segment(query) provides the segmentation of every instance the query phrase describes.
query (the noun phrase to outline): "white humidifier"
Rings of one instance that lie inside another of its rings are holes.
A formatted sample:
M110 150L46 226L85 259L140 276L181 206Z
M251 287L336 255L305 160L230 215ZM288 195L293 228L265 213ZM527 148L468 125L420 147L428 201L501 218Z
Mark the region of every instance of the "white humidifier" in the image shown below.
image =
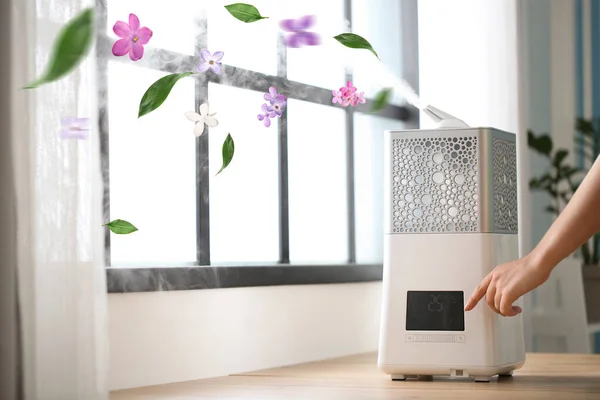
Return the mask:
M516 135L491 128L462 127L440 129L385 132L385 231L382 309L378 363L381 370L395 380L424 376L472 377L476 381L489 382L494 375L510 375L525 362L525 350L522 316L503 317L493 312L483 299L473 311L464 312L465 302L480 282L495 266L518 258Z

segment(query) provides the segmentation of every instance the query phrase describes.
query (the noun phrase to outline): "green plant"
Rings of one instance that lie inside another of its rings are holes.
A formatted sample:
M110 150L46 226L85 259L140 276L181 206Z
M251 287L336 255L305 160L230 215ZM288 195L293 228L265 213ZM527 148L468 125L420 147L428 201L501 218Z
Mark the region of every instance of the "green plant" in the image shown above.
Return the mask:
M539 177L531 179L529 185L532 190L547 192L551 198L552 203L546 207L545 210L557 217L576 191L583 177L587 172L587 168L574 167L566 161L569 153L566 149L555 149L552 139L548 134L535 135L530 129L528 135L528 146L549 161L549 169ZM593 121L577 118L576 123L576 130L581 134L576 136L576 141L583 149L584 163L593 162L600 153L600 119ZM599 256L600 234L596 234L591 241L581 246L581 254L585 264L598 264Z

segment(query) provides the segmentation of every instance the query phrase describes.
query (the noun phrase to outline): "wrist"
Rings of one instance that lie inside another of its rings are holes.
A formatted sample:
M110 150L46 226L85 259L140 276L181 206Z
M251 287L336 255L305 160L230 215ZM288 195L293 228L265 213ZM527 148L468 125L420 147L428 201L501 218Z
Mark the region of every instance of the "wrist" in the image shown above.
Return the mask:
M544 272L550 274L551 272L558 263L558 262L553 259L552 255L545 251L536 247L527 257L530 264L533 268Z

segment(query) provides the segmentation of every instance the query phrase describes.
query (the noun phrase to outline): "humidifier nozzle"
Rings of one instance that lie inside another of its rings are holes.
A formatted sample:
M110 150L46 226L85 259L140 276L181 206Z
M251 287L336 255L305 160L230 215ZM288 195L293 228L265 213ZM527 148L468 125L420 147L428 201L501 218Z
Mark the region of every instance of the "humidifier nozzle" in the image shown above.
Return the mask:
M436 128L466 128L470 126L463 121L443 111L438 109L434 106L428 105L423 110L436 124Z

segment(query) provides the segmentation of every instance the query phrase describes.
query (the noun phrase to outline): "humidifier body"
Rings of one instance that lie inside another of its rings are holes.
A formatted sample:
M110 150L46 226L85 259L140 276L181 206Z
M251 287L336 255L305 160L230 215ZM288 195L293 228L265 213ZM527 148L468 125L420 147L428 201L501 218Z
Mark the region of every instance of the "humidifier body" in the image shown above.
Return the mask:
M383 294L378 364L381 370L397 381L418 375L433 376L472 377L477 381L488 381L495 375L510 375L525 362L525 350L522 316L504 317L493 312L483 299L473 311L464 312L465 302L479 283L495 266L518 258L516 146L515 135L490 128L462 128L385 132L385 225Z

